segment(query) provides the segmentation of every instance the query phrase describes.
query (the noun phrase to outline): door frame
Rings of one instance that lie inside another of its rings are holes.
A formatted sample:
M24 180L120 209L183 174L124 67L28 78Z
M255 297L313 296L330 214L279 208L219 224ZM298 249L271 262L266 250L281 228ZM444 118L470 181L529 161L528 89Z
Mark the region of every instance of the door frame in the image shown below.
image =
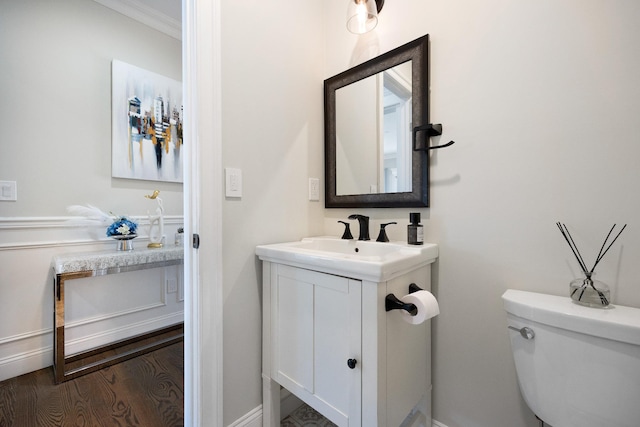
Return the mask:
M183 0L182 11L183 74L185 162L184 193L185 243L185 353L184 374L185 386L184 409L185 425L196 427L202 426L223 427L223 387L222 378L223 338L222 323L223 319L222 290L222 201L221 66L221 21L220 16L221 0ZM199 235L200 249L193 248L192 240L194 235Z

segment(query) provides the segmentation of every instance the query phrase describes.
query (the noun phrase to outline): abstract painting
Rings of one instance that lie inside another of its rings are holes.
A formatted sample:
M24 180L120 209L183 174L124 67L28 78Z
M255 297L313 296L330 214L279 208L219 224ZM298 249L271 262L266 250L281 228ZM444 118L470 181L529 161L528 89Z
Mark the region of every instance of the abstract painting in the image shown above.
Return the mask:
M113 59L112 64L112 177L160 181L183 182L183 157L182 152L183 140L182 83L156 73Z

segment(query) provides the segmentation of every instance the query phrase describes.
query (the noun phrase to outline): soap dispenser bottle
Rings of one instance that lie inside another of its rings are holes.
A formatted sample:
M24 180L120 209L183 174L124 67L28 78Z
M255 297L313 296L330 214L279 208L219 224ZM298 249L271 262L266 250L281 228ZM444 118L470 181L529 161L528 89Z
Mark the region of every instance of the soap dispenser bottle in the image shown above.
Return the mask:
M423 227L420 223L420 213L410 213L410 222L411 222L408 226L408 244L413 245L422 245L424 242L424 231Z

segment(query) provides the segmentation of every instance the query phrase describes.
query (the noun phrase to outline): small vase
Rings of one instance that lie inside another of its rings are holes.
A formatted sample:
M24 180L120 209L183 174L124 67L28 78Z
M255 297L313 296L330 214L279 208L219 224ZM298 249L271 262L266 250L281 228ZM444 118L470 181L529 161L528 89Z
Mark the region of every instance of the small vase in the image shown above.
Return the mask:
M137 237L137 234L130 234L128 235L118 235L110 236L117 241L117 251L133 251L133 239Z
M587 273L586 277L573 280L570 284L570 295L573 301L582 305L597 308L603 308L609 306L610 302L610 289L605 283L591 278L592 273Z

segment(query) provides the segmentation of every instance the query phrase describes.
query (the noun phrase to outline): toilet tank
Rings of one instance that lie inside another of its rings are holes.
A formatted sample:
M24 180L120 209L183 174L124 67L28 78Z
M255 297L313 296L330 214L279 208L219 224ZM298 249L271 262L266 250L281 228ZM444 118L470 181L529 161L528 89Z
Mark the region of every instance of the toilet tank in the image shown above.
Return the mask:
M534 331L535 336L528 340L516 330L508 328L520 389L524 399L533 412L546 423L554 427L640 427L640 309L622 306L600 309L577 305L569 298L508 289L503 295L504 307L507 313L507 326L517 329L527 327Z

